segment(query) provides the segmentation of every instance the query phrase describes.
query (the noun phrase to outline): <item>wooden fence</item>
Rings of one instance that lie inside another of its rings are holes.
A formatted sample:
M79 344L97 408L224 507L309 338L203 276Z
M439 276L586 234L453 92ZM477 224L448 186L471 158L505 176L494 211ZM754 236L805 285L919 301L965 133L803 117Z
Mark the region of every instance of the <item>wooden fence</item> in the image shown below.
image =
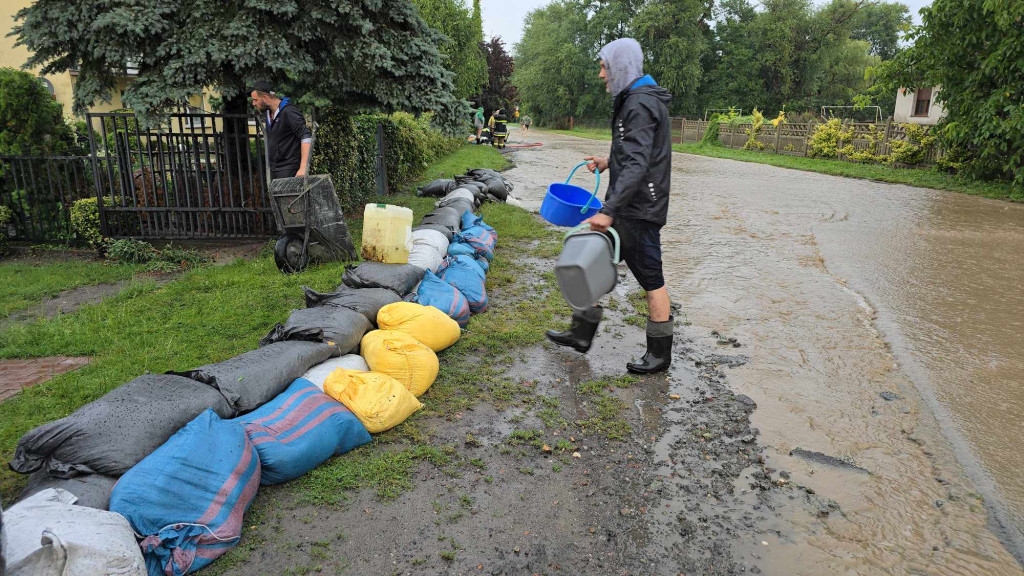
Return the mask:
M796 156L807 156L808 144L815 128L821 124L816 122L794 123L783 123L778 128L766 120L755 139L765 146L764 151ZM888 155L891 151L890 142L906 140L906 126L890 121L883 123L862 123L844 122L843 131L853 129L852 144L856 152L867 149L870 145L872 137L879 138L875 154L880 155ZM671 118L673 143L700 142L710 122L702 120L691 120L684 118ZM743 148L749 138L750 122L732 125L724 122L719 125L719 141L723 146L731 148ZM933 164L940 151L933 148L923 164Z

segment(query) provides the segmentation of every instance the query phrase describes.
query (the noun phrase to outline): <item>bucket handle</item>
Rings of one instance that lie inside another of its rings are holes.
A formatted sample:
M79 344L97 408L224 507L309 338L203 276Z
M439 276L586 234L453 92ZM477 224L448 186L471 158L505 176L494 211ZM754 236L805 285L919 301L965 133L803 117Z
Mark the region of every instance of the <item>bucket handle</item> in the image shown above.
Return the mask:
M581 209L579 213L584 214L589 210L590 204L595 198L600 186L600 171L595 171L596 181L594 191L588 200ZM584 161L573 168L565 182L567 185L578 169L588 164L588 162Z
M606 231L610 232L614 240L614 256L613 263L618 264L620 260L620 248L621 242L619 236L614 228L609 227ZM572 235L584 229L589 229L590 225L589 223L581 223L568 231L565 235L564 239L568 239Z

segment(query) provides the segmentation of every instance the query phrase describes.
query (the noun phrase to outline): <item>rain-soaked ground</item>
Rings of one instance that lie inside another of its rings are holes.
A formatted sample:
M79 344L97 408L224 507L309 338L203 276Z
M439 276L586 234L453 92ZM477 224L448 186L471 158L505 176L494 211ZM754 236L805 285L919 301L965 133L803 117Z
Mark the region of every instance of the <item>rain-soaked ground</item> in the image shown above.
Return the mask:
M750 415L770 473L785 471L784 484L803 490L750 491L742 475L724 502L719 491L708 495L709 510L754 510L755 518L721 523L733 534L732 558L770 574L1020 574L1024 549L1024 417L1024 206L937 191L788 170L762 165L678 154L674 156L670 217L662 236L668 287L694 338L714 330L742 341L746 362L728 370L728 388L758 406ZM563 179L585 154L605 154L609 143L535 132L511 140L544 142L544 147L513 151L515 194L529 210L538 208L548 183ZM669 497L667 507L652 515L645 547L672 547L687 537L688 523L668 530L678 511ZM669 411L666 431L654 448L658 456L690 423L674 421ZM678 472L676 464L661 457L660 475ZM573 181L586 188L594 181L584 172Z

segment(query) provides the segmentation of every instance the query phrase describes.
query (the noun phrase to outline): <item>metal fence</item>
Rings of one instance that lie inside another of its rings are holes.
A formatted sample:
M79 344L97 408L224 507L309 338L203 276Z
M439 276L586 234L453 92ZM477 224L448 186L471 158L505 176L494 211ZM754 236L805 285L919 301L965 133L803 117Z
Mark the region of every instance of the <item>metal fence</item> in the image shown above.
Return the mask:
M263 143L260 125L252 126L251 117L244 115L187 113L171 115L166 125L154 130L141 130L133 114L127 113L87 114L90 136L92 172L97 186L97 197L106 197L100 213L102 231L109 237L164 238L222 238L271 236L276 228L267 195Z
M11 208L13 217L9 225L15 237L32 241L64 240L68 238L70 227L70 207L77 200L96 196L92 181L90 156L42 156L38 157L0 156L0 204Z
M762 146L764 150L786 155L807 156L809 141L819 123L814 122L796 123L782 123L777 127L766 121L755 138ZM862 123L844 122L843 131L853 131L851 143L855 151L862 151L868 148L872 141L876 142L875 155L888 155L891 151L890 143L907 139L906 126L889 121L883 123ZM673 143L700 142L710 122L702 120L690 120L683 118L671 118ZM719 124L719 143L730 148L743 148L749 139L750 123L730 124L724 122ZM941 154L941 150L932 149L922 164L932 164Z

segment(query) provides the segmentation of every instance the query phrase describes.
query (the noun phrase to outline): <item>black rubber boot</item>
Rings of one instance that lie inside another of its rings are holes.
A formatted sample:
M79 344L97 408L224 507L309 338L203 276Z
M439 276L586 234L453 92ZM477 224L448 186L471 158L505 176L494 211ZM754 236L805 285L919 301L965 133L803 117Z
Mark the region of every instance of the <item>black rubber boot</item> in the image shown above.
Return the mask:
M561 332L552 330L546 332L547 338L558 345L571 347L582 353L586 353L590 348L603 314L603 308L595 306L585 310L573 312L570 330Z
M657 373L665 370L670 366L672 349L674 316L670 316L669 320L664 322L654 322L649 319L647 325L647 351L639 362L627 362L627 370L632 373L645 374Z

